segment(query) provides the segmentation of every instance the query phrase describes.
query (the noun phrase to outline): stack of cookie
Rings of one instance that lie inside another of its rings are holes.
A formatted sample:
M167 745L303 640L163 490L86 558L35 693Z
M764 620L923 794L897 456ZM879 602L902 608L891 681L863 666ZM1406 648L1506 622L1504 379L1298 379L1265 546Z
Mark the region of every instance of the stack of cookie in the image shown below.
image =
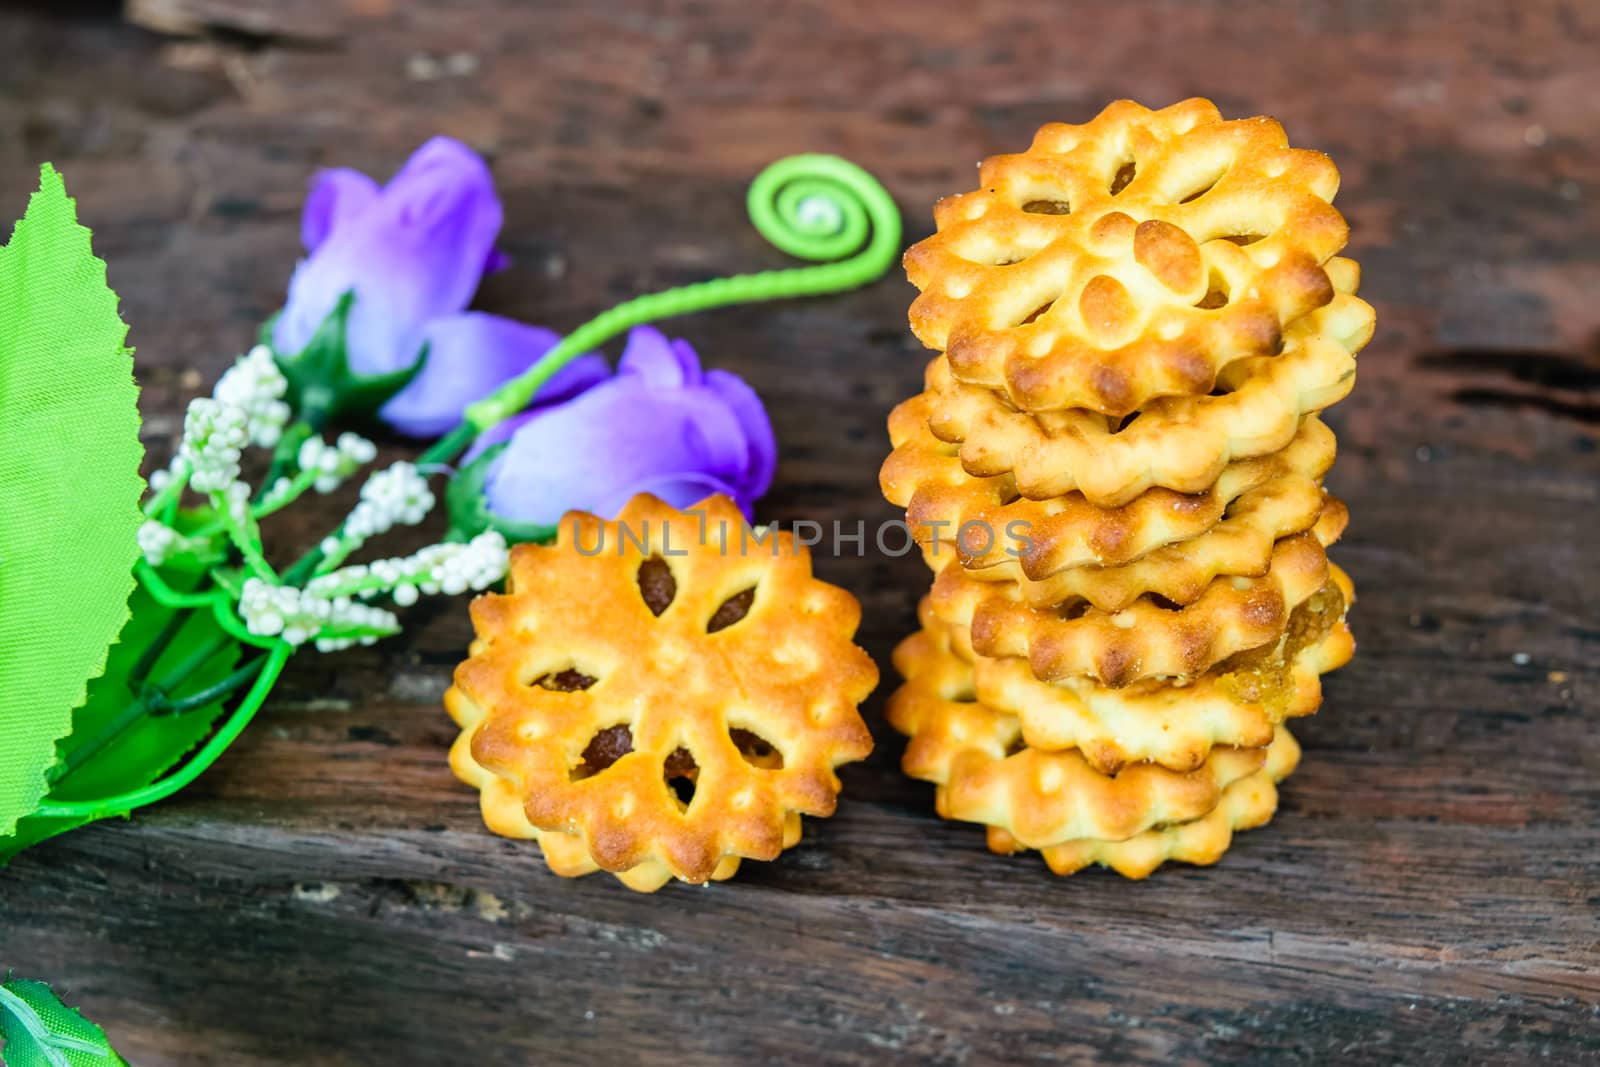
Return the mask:
M1360 271L1341 251L1348 227L1331 204L1339 176L1324 154L1289 147L1280 124L1264 118L1225 122L1210 101L1191 100L1157 111L1118 101L1086 125L1046 125L1026 152L985 161L978 190L937 203L937 232L906 253L908 275L921 292L910 313L913 332L939 354L927 368L924 390L890 415L893 450L880 475L885 496L901 507L937 578L920 608L921 629L895 651L905 683L890 700L890 721L910 738L903 769L936 785L941 816L985 824L994 851L1039 850L1058 874L1099 863L1140 878L1168 859L1214 863L1237 830L1265 823L1276 809L1276 783L1294 769L1300 753L1284 722L1318 710L1321 674L1347 662L1354 645L1343 619L1354 590L1323 552L1345 528L1346 509L1322 487L1336 443L1317 413L1349 393L1374 314L1355 294Z

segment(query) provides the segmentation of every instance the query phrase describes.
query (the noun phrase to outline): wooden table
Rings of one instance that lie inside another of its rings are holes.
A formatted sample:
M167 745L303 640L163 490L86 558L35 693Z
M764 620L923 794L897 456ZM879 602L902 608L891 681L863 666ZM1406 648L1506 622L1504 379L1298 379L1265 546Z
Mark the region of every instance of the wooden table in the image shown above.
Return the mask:
M412 610L407 638L364 651L295 661L262 718L214 771L174 801L55 840L0 871L0 966L47 978L101 1022L137 1064L830 1063L1100 1060L1573 1064L1600 1058L1600 10L1594 4L134 1L12 4L0 15L0 214L14 217L44 158L60 166L94 229L138 346L150 451L164 457L182 411L279 303L297 251L297 214L308 174L334 163L385 174L435 131L461 136L493 158L516 266L484 286L479 306L562 328L623 297L736 269L781 265L743 220L743 184L768 160L800 149L841 152L880 174L901 203L914 240L939 195L969 188L980 156L1025 145L1039 123L1084 118L1118 95L1162 104L1198 92L1232 113L1281 117L1297 143L1326 149L1343 169L1342 207L1380 315L1359 385L1329 421L1342 436L1333 482L1355 522L1336 553L1362 594L1354 621L1362 649L1300 731L1307 754L1271 826L1238 840L1215 869L1167 868L1142 884L1104 873L1053 879L1036 857L987 854L978 829L939 821L929 789L897 769L902 744L881 719L891 650L928 579L915 558L825 558L818 564L864 601L863 642L886 668L867 713L879 751L847 773L839 814L777 862L710 889L671 887L652 898L605 879L552 878L533 849L485 833L475 800L444 765L452 729L438 704L469 624L460 601ZM904 326L911 290L899 277L845 297L704 315L676 327L710 362L742 373L768 401L782 443L782 466L763 518L877 521L884 416L916 387L925 355ZM279 529L280 551L314 529Z

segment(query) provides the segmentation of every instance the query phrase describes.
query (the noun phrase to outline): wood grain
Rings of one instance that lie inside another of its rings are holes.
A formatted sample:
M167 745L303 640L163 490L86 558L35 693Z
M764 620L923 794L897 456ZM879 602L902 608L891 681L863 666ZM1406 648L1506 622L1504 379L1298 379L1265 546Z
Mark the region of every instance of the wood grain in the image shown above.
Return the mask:
M1307 754L1271 827L1245 835L1216 869L1170 868L1137 885L1100 872L1054 880L1035 857L992 858L976 829L938 821L929 788L902 778L879 694L866 708L880 750L848 773L841 811L776 864L750 864L732 884L636 897L607 879L555 880L526 846L490 837L443 761L452 730L437 702L469 635L461 603L417 607L406 641L294 663L265 714L221 764L171 803L43 845L0 872L0 965L56 981L139 1064L1267 1062L1574 1063L1600 1061L1600 549L1600 411L1600 10L1591 4L1208 0L1149 4L621 2L331 0L268 6L221 0L131 0L126 23L116 4L80 0L0 11L0 215L18 216L41 159L61 166L134 325L151 453L165 455L186 400L210 382L277 304L297 253L297 210L310 172L334 163L386 174L433 132L459 135L490 156L506 199L512 269L485 284L480 307L562 328L639 291L783 261L744 224L742 184L769 159L802 149L841 152L882 176L904 208L911 240L930 230L932 200L970 187L979 157L1022 146L1041 121L1084 118L1118 95L1156 104L1204 93L1232 114L1274 113L1297 142L1332 152L1379 327L1353 397L1330 413L1342 450L1331 481L1355 519L1336 555L1358 583L1357 660L1328 682L1326 709L1299 732ZM924 355L903 324L911 288L897 279L846 297L712 314L677 325L711 363L743 374L770 404L784 458L763 518L874 521L893 515L875 492L888 408L916 387ZM874 555L818 563L864 601L863 641L884 667L927 579L918 560ZM317 534L306 520L278 533L280 550Z

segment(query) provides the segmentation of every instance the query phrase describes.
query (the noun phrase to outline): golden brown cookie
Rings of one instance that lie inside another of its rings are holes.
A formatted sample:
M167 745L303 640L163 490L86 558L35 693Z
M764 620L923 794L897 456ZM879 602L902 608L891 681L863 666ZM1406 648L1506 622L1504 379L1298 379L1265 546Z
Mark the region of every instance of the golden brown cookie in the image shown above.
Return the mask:
M936 807L942 818L1001 826L1025 847L1042 847L1080 837L1123 839L1158 824L1197 818L1215 806L1227 785L1260 769L1265 759L1264 748L1216 748L1198 770L1179 773L1148 763L1129 766L1113 777L1099 772L1076 750L1047 752L1025 747L1017 717L994 710L976 699L971 666L937 647L937 635L919 630L897 648L894 661L907 680L889 699L886 713L891 725L910 738L901 765L907 775L937 784Z
M1021 580L1015 584L1022 600L1032 606L1062 609L1081 601L1107 612L1120 612L1141 596L1159 597L1179 606L1192 604L1220 575L1258 577L1267 572L1275 545L1284 538L1306 530L1309 521L1311 534L1325 547L1337 541L1348 523L1348 512L1343 502L1317 487L1296 486L1283 492L1252 491L1235 502L1224 521L1193 540L1165 546L1123 567L1077 567L1039 581ZM987 581L995 571L967 571L967 575Z
M1034 412L1081 408L1120 418L1158 397L1207 394L1224 368L1239 360L1277 354L1286 325L1332 299L1334 289L1322 266L1345 245L1349 228L1331 202L1338 188L1338 170L1321 152L1290 148L1282 127L1269 117L1224 121L1209 100L1192 99L1155 112L1127 100L1112 103L1088 124L1046 124L1024 153L992 157L981 164L978 190L941 200L934 209L938 232L909 249L904 259L909 278L921 293L909 311L913 331L928 347L945 351L958 380L1006 392L1017 407Z
M962 464L969 473L984 477L1011 474L1017 494L1034 499L1046 499L1077 491L1099 507L1120 507L1155 485L1190 494L1207 491L1234 460L1276 452L1290 443L1304 418L1345 397L1356 379L1356 354L1370 338L1374 323L1372 308L1354 295L1360 273L1353 261L1336 257L1326 265L1338 295L1329 303L1287 327L1281 355L1243 359L1226 367L1211 395L1169 397L1149 402L1130 419L1108 417L1085 409L1026 414L989 389L958 382L944 356L929 365L926 388L935 395L928 426L939 439L958 444Z
M561 877L576 877L601 871L579 835L541 830L528 822L521 800L511 782L482 768L471 756L470 746L457 743L451 750L451 767L461 780L481 790L481 811L489 829L503 836L536 841L550 870ZM653 892L674 878L671 872L662 862L651 860L614 874L622 883L639 892ZM732 877L739 867L739 857L724 858L712 873L710 880L719 881ZM785 823L785 849L800 839L800 815L791 812Z
M483 813L492 830L518 837L536 830L556 873L583 873L586 863L570 842L577 841L597 868L617 873L636 888L654 888L668 876L695 883L728 876L739 857L770 860L799 838L798 815L831 815L839 789L835 767L867 756L872 742L856 708L877 683L877 668L853 642L860 606L849 593L813 578L808 550L786 531L756 537L731 501L718 495L682 512L642 493L612 523L578 512L563 518L555 544L514 548L505 595L481 596L471 607L477 635L445 704L463 730L451 756L457 775L483 790Z
M1082 570L1064 579L1069 591L1078 585L1129 599L1149 589L1137 586L1172 569L1176 560L1215 567L1212 573L1262 573L1275 540L1312 527L1326 504L1319 483L1337 454L1334 436L1317 418L1309 417L1285 450L1230 464L1209 491L1191 495L1153 487L1120 508L1099 509L1078 493L1038 501L1016 497L1009 476L978 478L963 471L950 445L937 441L916 418L925 396L899 405L889 421L898 445L881 470L885 497L907 508L907 522L930 567L937 572L954 558L975 578L987 581L1019 581L1030 604L1065 601L1071 592L1056 597L1050 577ZM1167 560L1130 573L1126 567L1155 555ZM1100 607L1120 608L1091 596Z
M1322 700L1320 676L1346 664L1355 646L1344 615L1355 594L1346 575L1332 565L1330 583L1296 607L1282 639L1231 657L1186 685L1174 686L1163 680L1148 680L1113 689L1079 677L1051 684L1036 679L1025 659L980 657L972 666L976 697L992 709L1017 716L1025 744L1044 751L1075 747L1101 773L1114 773L1127 764L1149 761L1183 772L1200 766L1217 745L1255 747L1269 743L1275 726L1290 719L1316 713ZM923 623L931 629L942 625L926 610Z
M1227 786L1216 808L1196 820L1150 829L1123 841L1080 839L1042 848L1040 853L1054 874L1067 876L1095 863L1131 879L1143 879L1168 860L1204 866L1216 863L1230 847L1234 832L1262 827L1272 819L1278 804L1277 785L1297 768L1301 749L1287 729L1279 726L1262 769ZM1018 840L1001 828L990 827L986 843L992 851L1003 854L1021 851Z
M983 582L970 578L958 564L947 564L934 583L930 596L934 613L949 625L962 654L1026 657L1036 677L1049 683L1079 675L1116 688L1146 678L1189 679L1236 653L1277 640L1285 632L1292 610L1328 582L1328 563L1323 546L1311 531L1277 542L1267 572L1259 577L1219 576L1191 604L1181 605L1151 595L1141 596L1121 611L1107 612L1081 601L1059 608L1031 606L1023 601L1015 584Z

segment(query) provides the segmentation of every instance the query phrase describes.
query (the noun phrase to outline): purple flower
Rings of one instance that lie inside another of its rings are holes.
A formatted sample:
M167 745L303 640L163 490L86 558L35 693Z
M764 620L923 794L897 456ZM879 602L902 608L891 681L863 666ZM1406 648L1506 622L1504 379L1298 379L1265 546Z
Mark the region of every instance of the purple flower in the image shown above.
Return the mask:
M380 418L403 434L419 437L440 436L460 423L464 409L531 366L561 339L555 332L480 312L464 312L432 320L425 325L422 335L428 346L428 357L417 377L379 409ZM590 353L567 365L540 388L533 403L540 405L568 399L610 376L604 357Z
M671 341L650 326L633 329L615 376L560 404L514 416L482 435L464 463L500 441L510 442L493 460L483 487L488 509L499 518L553 526L567 510L580 509L612 519L635 493L648 491L680 508L717 492L731 497L749 517L753 502L769 488L776 464L776 441L759 396L737 376L721 370L702 371L695 352L684 340Z
M356 293L344 335L344 356L350 372L362 378L389 374L411 368L427 343L429 356L422 373L384 406L379 414L401 432L422 436L442 433L459 423L464 408L525 368L553 343L550 334L485 314L463 314L485 273L504 264L494 246L504 215L485 162L462 143L439 136L422 145L385 187L349 168L324 171L315 178L302 218L302 238L308 253L291 278L286 305L273 326L273 348L289 360L302 351L346 291Z

